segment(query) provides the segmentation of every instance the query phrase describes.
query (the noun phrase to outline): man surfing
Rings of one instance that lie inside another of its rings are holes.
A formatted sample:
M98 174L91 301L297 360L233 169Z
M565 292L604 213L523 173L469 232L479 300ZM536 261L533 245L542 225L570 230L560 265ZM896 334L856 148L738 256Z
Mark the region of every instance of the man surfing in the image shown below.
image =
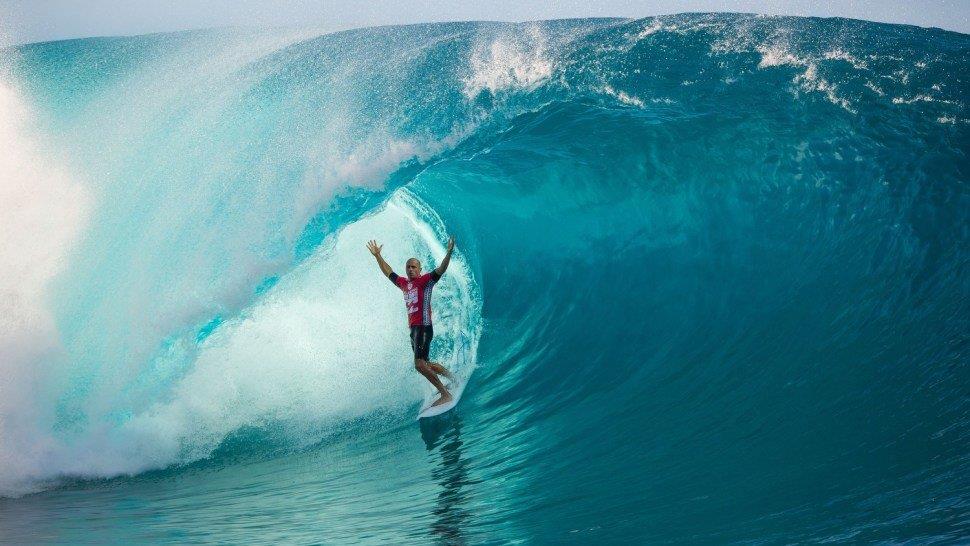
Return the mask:
M454 237L448 241L446 255L437 268L428 273L421 275L421 261L413 257L407 260L405 269L407 277L403 278L397 275L381 256L382 245L378 245L375 240L368 241L367 248L376 259L383 274L404 293L404 299L408 315L411 343L414 355L415 369L425 377L442 395L431 407L451 402L452 396L437 375L442 375L450 380L454 379L453 375L444 367L438 363L428 361L430 345L433 335L431 315L431 296L432 288L445 272L450 262L454 246Z

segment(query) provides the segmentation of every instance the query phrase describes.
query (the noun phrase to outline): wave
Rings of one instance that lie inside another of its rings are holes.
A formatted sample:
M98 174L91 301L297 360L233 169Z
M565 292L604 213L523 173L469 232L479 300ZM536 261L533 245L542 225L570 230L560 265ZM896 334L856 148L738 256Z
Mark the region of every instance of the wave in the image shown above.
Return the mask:
M27 344L28 357L3 361L11 397L0 408L0 493L12 495L53 485L62 476L105 477L187 464L210 457L242 430L273 430L288 449L327 448L337 431L371 431L410 421L425 388L409 367L399 302L362 247L372 237L385 242L395 264L414 254L433 264L447 233L457 235L461 253L436 297L436 355L474 375L461 410L477 427L483 482L516 476L506 493L535 508L514 513L533 536L556 536L571 518L612 523L591 535L604 540L652 536L633 520L663 516L676 537L706 520L694 536L724 542L800 528L794 540L821 540L850 528L855 538L946 536L967 475L961 370L966 358L967 301L966 91L953 76L967 71L969 44L964 34L854 21L702 14L645 19L560 21L523 24L455 23L369 29L332 34L216 31L36 44L16 49L16 78L35 115L30 122L54 149L66 150L80 197L32 196L48 217L68 200L84 212L60 215L71 235L51 236L63 264L26 286L50 320L25 343L5 333L2 354ZM716 515L740 490L747 497L722 517ZM564 508L541 504L542 499L571 499ZM460 345L472 346L472 359L456 357ZM2 142L27 142L20 128ZM30 151L27 165L46 161Z

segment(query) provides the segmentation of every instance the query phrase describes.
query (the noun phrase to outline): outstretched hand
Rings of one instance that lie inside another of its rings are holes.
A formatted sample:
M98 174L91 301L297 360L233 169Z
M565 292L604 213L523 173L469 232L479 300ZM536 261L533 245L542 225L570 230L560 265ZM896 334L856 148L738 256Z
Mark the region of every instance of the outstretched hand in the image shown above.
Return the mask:
M367 243L367 247L371 254L376 257L380 256L381 251L384 245L378 245L376 240L372 240Z
M447 244L447 250L449 253L453 251L455 245L455 241L453 235L449 240Z

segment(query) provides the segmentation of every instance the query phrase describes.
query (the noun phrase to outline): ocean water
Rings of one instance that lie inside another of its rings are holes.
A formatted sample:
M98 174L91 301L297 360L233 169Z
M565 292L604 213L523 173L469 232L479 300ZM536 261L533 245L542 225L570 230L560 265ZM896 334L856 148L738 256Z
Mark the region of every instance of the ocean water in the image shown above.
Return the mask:
M218 30L32 44L2 51L0 83L0 543L275 543L514 544L577 543L958 543L970 541L970 375L970 190L970 37L954 32L851 20L697 14L633 20L599 19L512 24L471 22L363 29L326 35L312 29L260 31ZM401 296L380 274L364 244L377 238L399 272L410 255L436 264L448 235L456 236L458 252L434 295L436 336L431 356L469 378L458 410L429 422L414 419L430 388L412 368Z

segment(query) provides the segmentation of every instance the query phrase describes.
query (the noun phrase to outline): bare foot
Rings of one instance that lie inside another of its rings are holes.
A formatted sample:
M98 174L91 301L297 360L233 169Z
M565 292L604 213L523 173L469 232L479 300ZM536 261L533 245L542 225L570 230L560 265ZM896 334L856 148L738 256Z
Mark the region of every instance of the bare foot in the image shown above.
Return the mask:
M443 394L438 400L433 403L431 407L432 407L444 404L449 402L454 398L449 394Z

